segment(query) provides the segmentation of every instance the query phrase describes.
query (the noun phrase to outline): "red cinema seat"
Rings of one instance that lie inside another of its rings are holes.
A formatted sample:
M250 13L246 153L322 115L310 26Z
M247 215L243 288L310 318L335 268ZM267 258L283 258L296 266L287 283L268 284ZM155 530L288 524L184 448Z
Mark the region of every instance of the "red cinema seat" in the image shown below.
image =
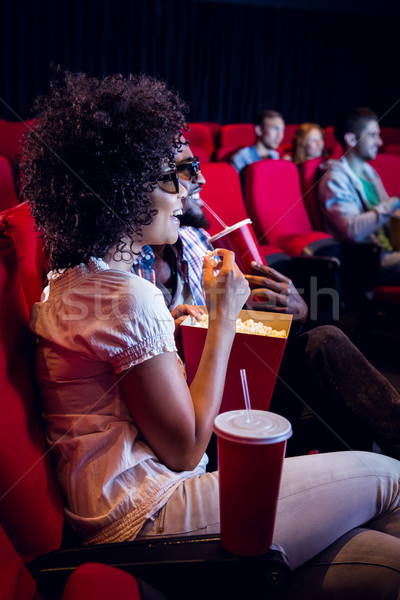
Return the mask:
M189 141L190 145L194 147L201 148L205 153L208 157L209 161L214 151L214 144L211 130L208 126L201 123L188 123L189 129L188 131L184 132L184 137Z
M61 600L86 600L91 597L97 600L112 600L116 597L120 600L157 600L161 600L165 597L157 591L157 595L147 596L146 590L155 590L140 582L130 574L120 569L100 563L85 563L77 568L70 576L62 593ZM23 561L16 551L0 524L0 587L2 600L43 600L38 591L36 583ZM141 591L143 585L145 591L142 595Z
M253 123L240 123L236 124L232 124L222 125L220 132L220 145L216 150L214 156L216 162L229 162L230 158L239 150L244 147L253 145L256 139L254 127Z
M386 147L391 144L400 144L400 127L395 127L381 126L381 137L383 142L383 146L380 151L387 152Z
M381 178L385 188L389 196L400 195L400 156L391 154L381 153L373 160L369 162L376 170Z
M291 162L283 160L262 160L248 166L246 171L245 186L245 201L248 213L253 222L254 229L258 238L280 248L291 256L305 256L317 254L322 256L329 245L337 245L330 234L322 231L314 231L303 202L298 167Z
M201 196L207 206L204 207L205 214L211 223L211 227L208 231L211 236L220 232L224 228L218 220L207 208L208 205L223 222L226 226L230 226L245 219L249 218L244 204L241 185L239 176L234 167L226 163L216 163L201 164L201 171L206 180L206 184L201 192ZM271 245L265 244L260 244L263 255L267 257L276 254L284 254L281 249Z
M285 128L284 135L282 140L281 145L292 145L293 139L296 132L300 125L298 124L285 124Z
M219 122L209 121L200 121L200 123L206 126L211 130L212 138L213 138L214 148L217 148L220 144L220 137L221 125Z
M31 575L6 534L2 526L0 524L0 582L1 598L4 600L41 600L36 588L36 583Z
M18 158L22 152L22 148L21 143L23 136L29 129L33 127L35 123L35 119L24 121L9 121L4 119L0 119L0 155L5 156L9 161L12 167L14 166Z
M299 171L301 191L303 196L303 201L313 229L316 230L321 231L325 230L317 200L318 184L318 170L320 165L325 159L321 157L308 160L298 165Z
M256 138L255 133L254 124L250 123L239 123L235 124L229 124L221 126L220 137L220 147L236 147L238 148L253 145Z
M330 157L336 159L340 158L343 154L343 149L336 139L334 135L334 126L327 126L324 130L324 137L325 153Z
M192 127L192 125L199 125L207 127L210 130L212 138L214 149L220 146L220 135L221 125L219 122L209 121L197 121L195 122L190 122L188 126Z
M217 148L214 154L214 158L215 162L230 162L231 157L243 147L241 146L232 146L222 147L222 146Z
M12 207L17 205L19 201L16 192L12 169L9 161L4 156L0 156L0 212L4 210Z
M400 143L392 143L394 144L389 144L386 146L385 147L385 153L390 154L396 155L400 155Z
M3 244L8 244L14 248L17 264L20 272L22 291L23 289L26 311L28 315L34 302L39 301L41 294L46 282L47 268L47 263L44 251L44 243L39 233L35 230L34 221L29 207L25 201L11 210L3 211L0 215L0 234L2 237Z
M179 600L187 597L187 591L195 579L199 590L211 580L221 587L216 597L222 596L229 581L244 588L249 585L248 560L228 555L221 549L219 535L168 537L150 541L142 540L114 544L83 545L66 529L64 521L64 501L57 482L41 419L35 376L35 359L36 341L28 326L30 304L39 299L42 286L42 271L45 261L42 252L43 242L36 234L29 209L25 203L0 214L0 399L4 424L0 438L0 524L22 561L29 564L29 570L36 582L43 600L61 598L67 579L77 568L86 563L102 563L122 568L129 573L144 580L170 597ZM276 564L275 557L265 555L265 564L260 569L264 586L266 582L265 572ZM106 598L90 592L87 582L85 598ZM34 593L29 576L24 584L28 593ZM77 600L75 588L64 600ZM98 585L92 589L109 589L106 585L100 586L100 576L97 572ZM218 577L221 571L225 572L231 568L229 577ZM4 588L0 579L0 598L4 597ZM121 597L119 587L115 584L115 597ZM84 573L93 568L86 567L80 571ZM22 600L18 595L11 600Z
M23 257L16 248L18 239L7 219L8 215L3 213L0 222L0 378L2 413L7 416L7 426L3 427L0 439L0 520L8 536L21 557L25 561L60 547L62 537L64 504L51 464L45 441L42 425L38 417L38 408L34 372L36 342L28 327L29 311L23 289L23 275L19 265L25 258L30 262L29 252ZM6 212L20 211L22 205ZM40 284L34 289L39 293Z
M299 124L285 124L284 135L280 147L279 146L278 151L281 157L285 155L291 155L293 143L293 139L296 132L299 127Z
M194 145L191 145L190 147L192 151L193 155L198 157L201 164L203 165L206 163L210 162L210 157L206 151L201 147L198 147Z

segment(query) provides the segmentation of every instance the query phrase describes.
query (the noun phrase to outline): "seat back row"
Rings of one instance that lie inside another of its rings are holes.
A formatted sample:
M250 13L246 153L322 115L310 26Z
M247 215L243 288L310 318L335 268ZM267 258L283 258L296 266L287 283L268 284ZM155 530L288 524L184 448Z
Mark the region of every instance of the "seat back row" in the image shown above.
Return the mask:
M213 122L191 122L185 136L189 139L193 152L200 157L201 162L212 160L219 162L229 160L233 153L243 147L252 145L255 141L254 125L250 122L221 125ZM381 131L383 146L380 152L400 154L400 128L382 126ZM335 138L333 126L327 126L324 130L326 154L334 158L339 158L342 154L342 148ZM281 155L291 150L294 135L299 125L295 124L286 124L284 136L279 151Z

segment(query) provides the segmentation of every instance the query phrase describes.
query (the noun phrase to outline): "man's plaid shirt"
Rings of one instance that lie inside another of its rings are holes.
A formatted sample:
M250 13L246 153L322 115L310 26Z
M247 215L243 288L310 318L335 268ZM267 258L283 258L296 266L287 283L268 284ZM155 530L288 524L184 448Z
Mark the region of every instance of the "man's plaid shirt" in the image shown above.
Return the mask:
M179 239L174 245L178 263L178 268L184 280L189 286L192 294L193 304L200 305L205 305L205 300L202 285L203 256L207 250L212 249L208 243L209 236L205 230L191 227L183 227L179 229ZM152 267L155 257L151 247L146 245L141 250L133 266L133 272L156 285L156 280L155 273Z

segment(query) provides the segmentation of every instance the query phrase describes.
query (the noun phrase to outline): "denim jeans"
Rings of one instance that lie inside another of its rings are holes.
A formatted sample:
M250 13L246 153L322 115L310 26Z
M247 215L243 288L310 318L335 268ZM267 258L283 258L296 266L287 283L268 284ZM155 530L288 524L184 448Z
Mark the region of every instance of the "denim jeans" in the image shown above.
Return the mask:
M337 452L287 458L284 462L273 540L284 548L294 573L289 588L279 593L279 599L352 600L396 600L400 586L400 461L381 455L363 452ZM157 536L207 534L219 532L218 472L214 472L194 477L181 483L159 513L143 527L137 539Z

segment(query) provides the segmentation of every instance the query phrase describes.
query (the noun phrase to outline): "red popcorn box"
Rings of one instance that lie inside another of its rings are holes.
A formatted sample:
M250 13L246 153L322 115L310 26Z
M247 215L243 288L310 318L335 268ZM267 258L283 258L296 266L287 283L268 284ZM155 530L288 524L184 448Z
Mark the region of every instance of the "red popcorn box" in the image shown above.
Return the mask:
M240 374L240 369L245 369L246 373L252 409L268 410L286 343L292 320L292 315L274 313L270 312L241 310L238 317L243 323L250 319L278 331L283 331L286 337L276 337L237 332L234 339L228 365L222 402L220 412L241 409L245 409L245 404ZM188 384L190 385L196 373L202 353L207 332L205 327L194 326L195 319L189 316L183 321L181 327Z

